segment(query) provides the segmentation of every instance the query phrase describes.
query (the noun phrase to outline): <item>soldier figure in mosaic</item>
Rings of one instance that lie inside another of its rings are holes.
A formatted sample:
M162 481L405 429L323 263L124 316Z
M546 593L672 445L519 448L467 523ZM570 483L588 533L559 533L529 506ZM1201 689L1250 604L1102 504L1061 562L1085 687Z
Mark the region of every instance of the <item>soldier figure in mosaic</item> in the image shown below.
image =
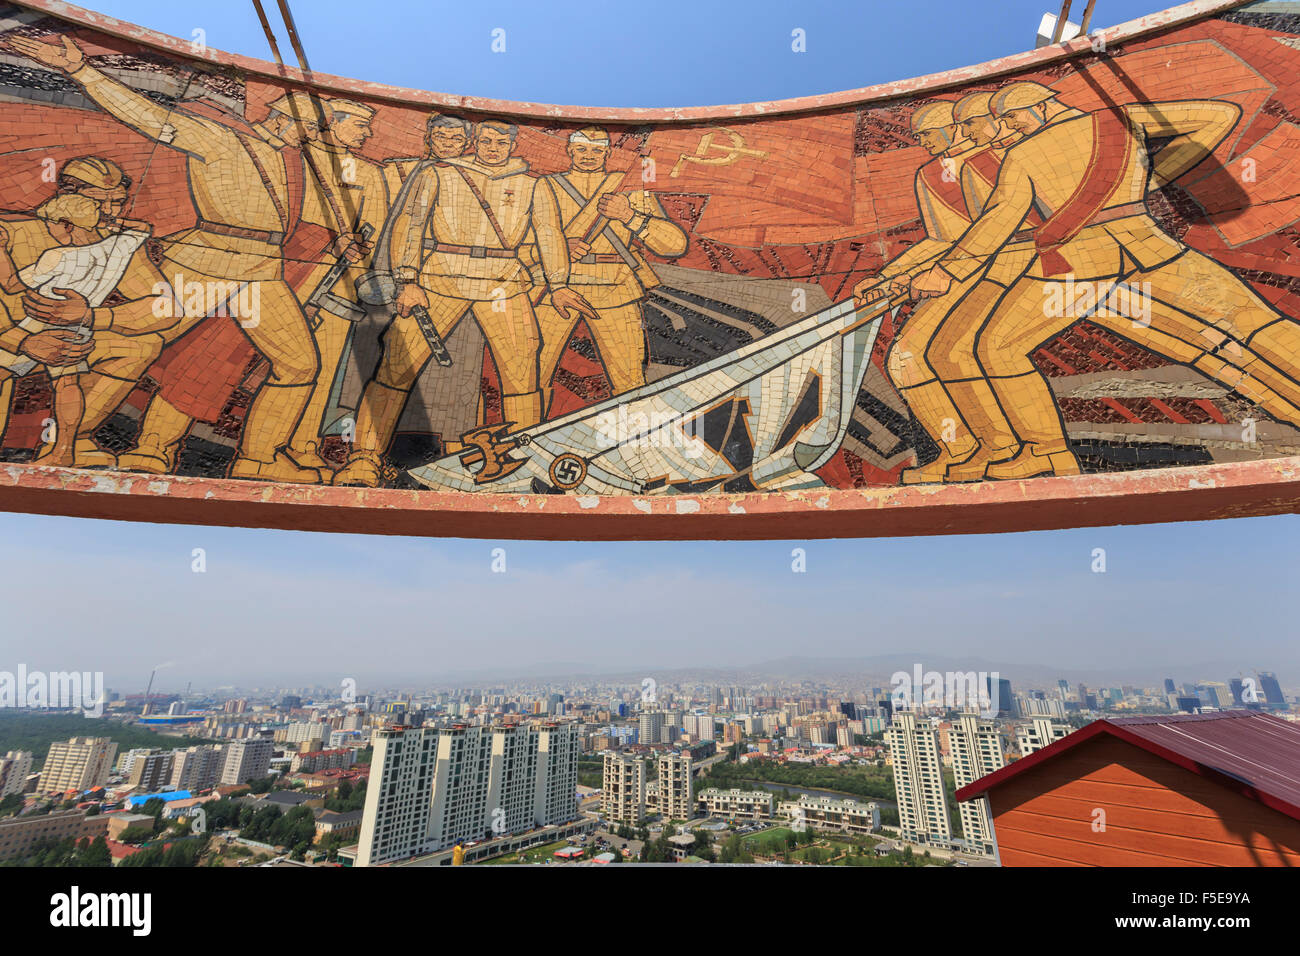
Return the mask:
M901 295L907 292L910 279L947 251L971 222L971 208L981 200L965 170L969 160L985 152L987 147L966 137L951 101L942 101L922 106L912 116L912 127L919 143L934 157L918 169L915 178L916 200L927 235L885 265L879 273L867 276L854 288L855 301L864 305L886 295ZM902 481L906 484L941 480L949 467L971 459L980 446L929 362L928 349L944 325L949 312L966 289L960 287L940 299L919 304L893 342L886 363L887 372L919 423L941 448L935 461L902 471Z
M569 170L545 177L553 186L563 222L571 263L569 284L580 291L600 315L598 320L588 324L614 396L645 385L646 346L640 304L647 291L659 284L659 279L636 246L640 245L662 258L680 258L688 249L686 232L668 218L656 198L649 191L619 192L624 174L605 171L611 143L606 129L589 127L570 133L567 150L571 163ZM543 340L540 363L545 413L549 411L556 368L577 323L577 314L565 314L545 299L536 307Z
M384 357L362 396L356 423L355 448L335 483L375 486L383 479L383 456L415 380L460 320L470 312L485 336L501 381L503 415L508 426L517 430L540 422L543 412L538 363L541 337L532 300L533 281L520 256L520 247L534 239L551 303L562 312L574 310L594 320L600 317L582 295L569 287L569 254L552 184L528 174L528 163L511 155L518 130L513 124L484 120L475 126L473 155L437 161L412 174L419 179L407 184L405 201L396 212L390 240L391 270L402 286L396 301L397 315L384 335Z
M303 144L309 173L308 207L303 216L310 221L332 223L331 232L369 237L356 245L362 254L339 272L327 256L303 276L292 283L311 321L321 361L321 369L306 408L288 447L289 455L298 465L332 471L332 465L319 455L324 419L353 323L365 313L353 301L356 281L366 273L371 253L390 210L389 180L384 167L359 152L372 133L373 108L351 100L330 98L319 100L327 121L319 137ZM320 285L328 276L333 280L328 289Z
M0 434L8 414L12 376L26 374L42 363L55 382L55 433L37 453L36 464L115 468L117 459L91 437L113 413L162 350L164 332L179 322L180 305L161 316L154 307L160 294L171 296L171 287L145 254L143 244L149 233L148 224L121 219L131 181L117 164L94 155L69 159L57 172L56 195L31 214L3 217L3 256L15 272L5 284L0 342Z
M1276 312L1228 270L1165 233L1151 217L1144 202L1147 190L1173 182L1211 154L1237 122L1241 110L1231 102L1205 101L1137 103L1085 113L1060 102L1052 89L1030 81L1005 86L991 101L992 112L1026 137L1007 151L996 186L981 216L931 269L913 281L913 292L924 297L946 296L954 285L984 274L969 296L988 305L973 355L967 357L960 381L986 380L1022 443L1012 456L987 466L988 478L1018 478L1079 472L1052 392L1029 356L1042 344L1085 317L1165 357L1189 365L1253 401L1280 420L1300 425L1300 324ZM1074 287L1090 284L1089 303L1104 304L1116 290L1150 290L1149 316L1116 315L1112 309L1080 310L1054 305L1067 278ZM1205 315L1187 290L1212 286L1224 296L1225 315ZM1014 245L1032 240L1033 256L1009 255ZM1043 224L1031 227L1029 216L1037 210ZM1158 150L1148 154L1146 142L1163 142Z
M270 363L270 377L254 398L243 427L239 451L230 468L230 476L318 484L321 472L294 464L285 449L303 414L321 367L308 319L284 276L283 242L303 217L304 170L298 142L287 141L264 126L259 128L169 108L91 67L78 45L65 36L56 44L14 35L7 40L15 50L67 75L101 108L138 133L186 154L191 194L199 218L194 228L169 239L164 271L210 290L257 286L246 301L256 301L256 315L239 316L241 327L257 351ZM174 330L183 334L199 318L191 315Z

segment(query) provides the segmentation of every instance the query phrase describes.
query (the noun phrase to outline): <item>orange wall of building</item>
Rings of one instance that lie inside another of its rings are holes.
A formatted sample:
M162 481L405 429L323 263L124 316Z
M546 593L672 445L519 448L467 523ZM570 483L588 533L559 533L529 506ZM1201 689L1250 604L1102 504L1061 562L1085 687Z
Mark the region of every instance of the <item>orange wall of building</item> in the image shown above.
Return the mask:
M1004 866L1215 866L1300 865L1300 822L1116 738L1097 737L1021 775L989 792L1001 858ZM1093 827L1103 819L1096 811L1104 811L1104 830Z

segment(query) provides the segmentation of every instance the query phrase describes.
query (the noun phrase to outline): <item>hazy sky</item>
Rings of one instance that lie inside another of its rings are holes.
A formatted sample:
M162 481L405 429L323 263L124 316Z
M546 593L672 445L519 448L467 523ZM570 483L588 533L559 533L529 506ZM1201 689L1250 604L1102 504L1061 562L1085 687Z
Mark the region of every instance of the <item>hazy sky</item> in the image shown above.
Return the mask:
M156 689L243 683L410 680L465 671L562 668L576 661L587 671L743 665L789 656L964 655L1040 668L1141 670L1185 679L1272 668L1286 681L1300 677L1300 654L1285 612L1300 566L1293 543L1300 524L1294 517L1054 533L831 542L558 544L431 540L143 525L0 514L0 669L99 670L118 691L141 691L152 667L166 662ZM445 92L590 105L692 105L786 97L850 88L973 63L1028 48L1049 0L786 3L769 2L620 4L597 16L592 2L434 4L381 0L368 4L297 0L293 7L314 69ZM210 46L262 57L269 54L250 3L210 0L95 0L95 9L182 37L202 28ZM1106 26L1163 8L1160 0L1100 0L1095 23ZM490 53L491 30L506 29L506 54ZM793 547L807 549L807 573L791 572ZM790 53L790 33L805 29L808 53ZM493 547L506 548L506 574L491 573ZM1092 573L1093 548L1106 548L1106 574ZM205 549L206 573L192 572L193 549ZM455 22L438 22L438 9L456 9Z

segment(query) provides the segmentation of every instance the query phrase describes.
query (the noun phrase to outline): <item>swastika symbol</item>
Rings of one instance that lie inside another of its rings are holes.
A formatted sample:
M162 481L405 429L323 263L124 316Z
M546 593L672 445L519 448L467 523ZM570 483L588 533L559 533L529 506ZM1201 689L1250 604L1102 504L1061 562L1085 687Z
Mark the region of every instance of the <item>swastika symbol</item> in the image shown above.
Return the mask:
M578 455L567 453L557 457L549 470L550 476L554 484L561 489L568 490L576 487L582 483L586 476L587 470L586 464Z

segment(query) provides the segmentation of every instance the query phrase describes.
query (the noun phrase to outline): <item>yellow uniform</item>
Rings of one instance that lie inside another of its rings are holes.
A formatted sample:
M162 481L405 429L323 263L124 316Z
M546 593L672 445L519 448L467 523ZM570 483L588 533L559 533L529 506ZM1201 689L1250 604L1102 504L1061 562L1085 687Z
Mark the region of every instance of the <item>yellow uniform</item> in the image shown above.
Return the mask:
M534 282L518 253L527 239L535 243L545 282L554 290L569 283L569 263L563 229L551 184L529 175L527 163L515 157L495 166L467 157L426 162L413 172L404 204L394 212L390 243L391 268L401 282L416 282L429 299L428 314L444 341L466 313L472 312L487 342L500 377L505 420L523 428L541 420L538 362L540 333L530 294ZM358 414L355 456L376 457L387 447L408 393L433 353L413 314L397 315L383 336L384 352L375 376L363 394ZM477 357L457 356L458 361L475 361Z
M371 226L370 242L376 242L388 214L391 198L385 167L338 146L323 142L309 142L304 148L308 171L303 217L306 221L331 223L330 228L340 234L358 231L365 225ZM289 446L290 454L297 462L314 465L319 461L318 446L327 406L352 324L348 319L321 307L311 319L322 366L311 395ZM328 254L305 280L295 285L299 300L304 305L334 263ZM347 299L352 297L356 280L369 269L368 258L348 266L333 291Z
M299 422L321 367L316 346L302 309L283 277L282 242L294 225L288 163L301 163L300 157L281 152L285 144L263 128L256 127L258 135L243 134L220 122L171 110L85 64L69 74L99 106L120 121L149 138L186 153L191 194L199 219L196 227L173 237L165 253L165 272L182 276L184 283L257 283L258 315L240 320L253 346L271 363L270 379L253 400L244 425L240 456L250 467L240 472L238 459L232 474L303 481L320 480L314 471L287 466L259 473L274 462ZM188 330L199 317L193 315L166 334L169 341Z
M985 441L998 439L971 426L969 430L959 426L965 420L931 363L930 351L937 336L952 327L951 310L973 283L955 283L946 296L920 301L891 346L886 365L890 377L921 426L944 450L937 462L904 473L904 481L939 480L950 463L965 460L975 452L981 436ZM951 249L953 243L971 224L971 209L980 209L991 188L980 178L969 174L968 162L986 150L965 139L942 155L927 162L915 175L915 194L927 235L880 270L883 279L905 278L925 268Z
M1209 101L1124 105L1119 121L1106 126L1106 117L1068 111L1007 151L996 187L983 213L939 264L961 283L988 271L969 294L972 307L984 308L987 314L972 357L953 356L957 380L987 380L1025 447L1005 467L989 466L989 477L1026 477L1046 471L1077 471L1051 391L1030 360L1033 351L1083 316L1147 348L1194 367L1243 394L1283 420L1300 424L1300 325L1277 314L1227 270L1165 234L1144 210L1149 178L1157 188L1177 178L1210 153L1235 123L1240 111L1234 105ZM1054 285L1067 275L1077 282L1099 283L1099 298L1120 283L1151 290L1150 325L1104 311L1085 316L1046 307ZM1079 221L1063 223L1052 242L1045 241L1055 213L1096 187L1098 180L1108 184ZM1193 296L1208 283L1226 303L1225 315L1204 317ZM1031 254L1018 234L1032 209L1038 209L1047 222L1037 229ZM1167 144L1150 159L1143 145L1148 138L1168 138ZM1099 161L1114 168L1098 179ZM1115 142L1101 141L1108 127Z
M658 285L658 278L635 246L640 243L659 257L674 258L685 254L689 243L686 233L666 216L655 196L643 190L626 195L634 213L629 223L607 220L598 233L587 236L594 225L599 225L595 204L622 179L617 174L574 170L549 176L569 243L586 241L591 250L571 262L569 285L584 296L600 315L600 320L587 322L616 396L645 384L644 371L646 348L639 304L648 289ZM553 377L566 345L578 321L545 300L536 309L542 337L540 379L544 392L544 405L549 408Z

